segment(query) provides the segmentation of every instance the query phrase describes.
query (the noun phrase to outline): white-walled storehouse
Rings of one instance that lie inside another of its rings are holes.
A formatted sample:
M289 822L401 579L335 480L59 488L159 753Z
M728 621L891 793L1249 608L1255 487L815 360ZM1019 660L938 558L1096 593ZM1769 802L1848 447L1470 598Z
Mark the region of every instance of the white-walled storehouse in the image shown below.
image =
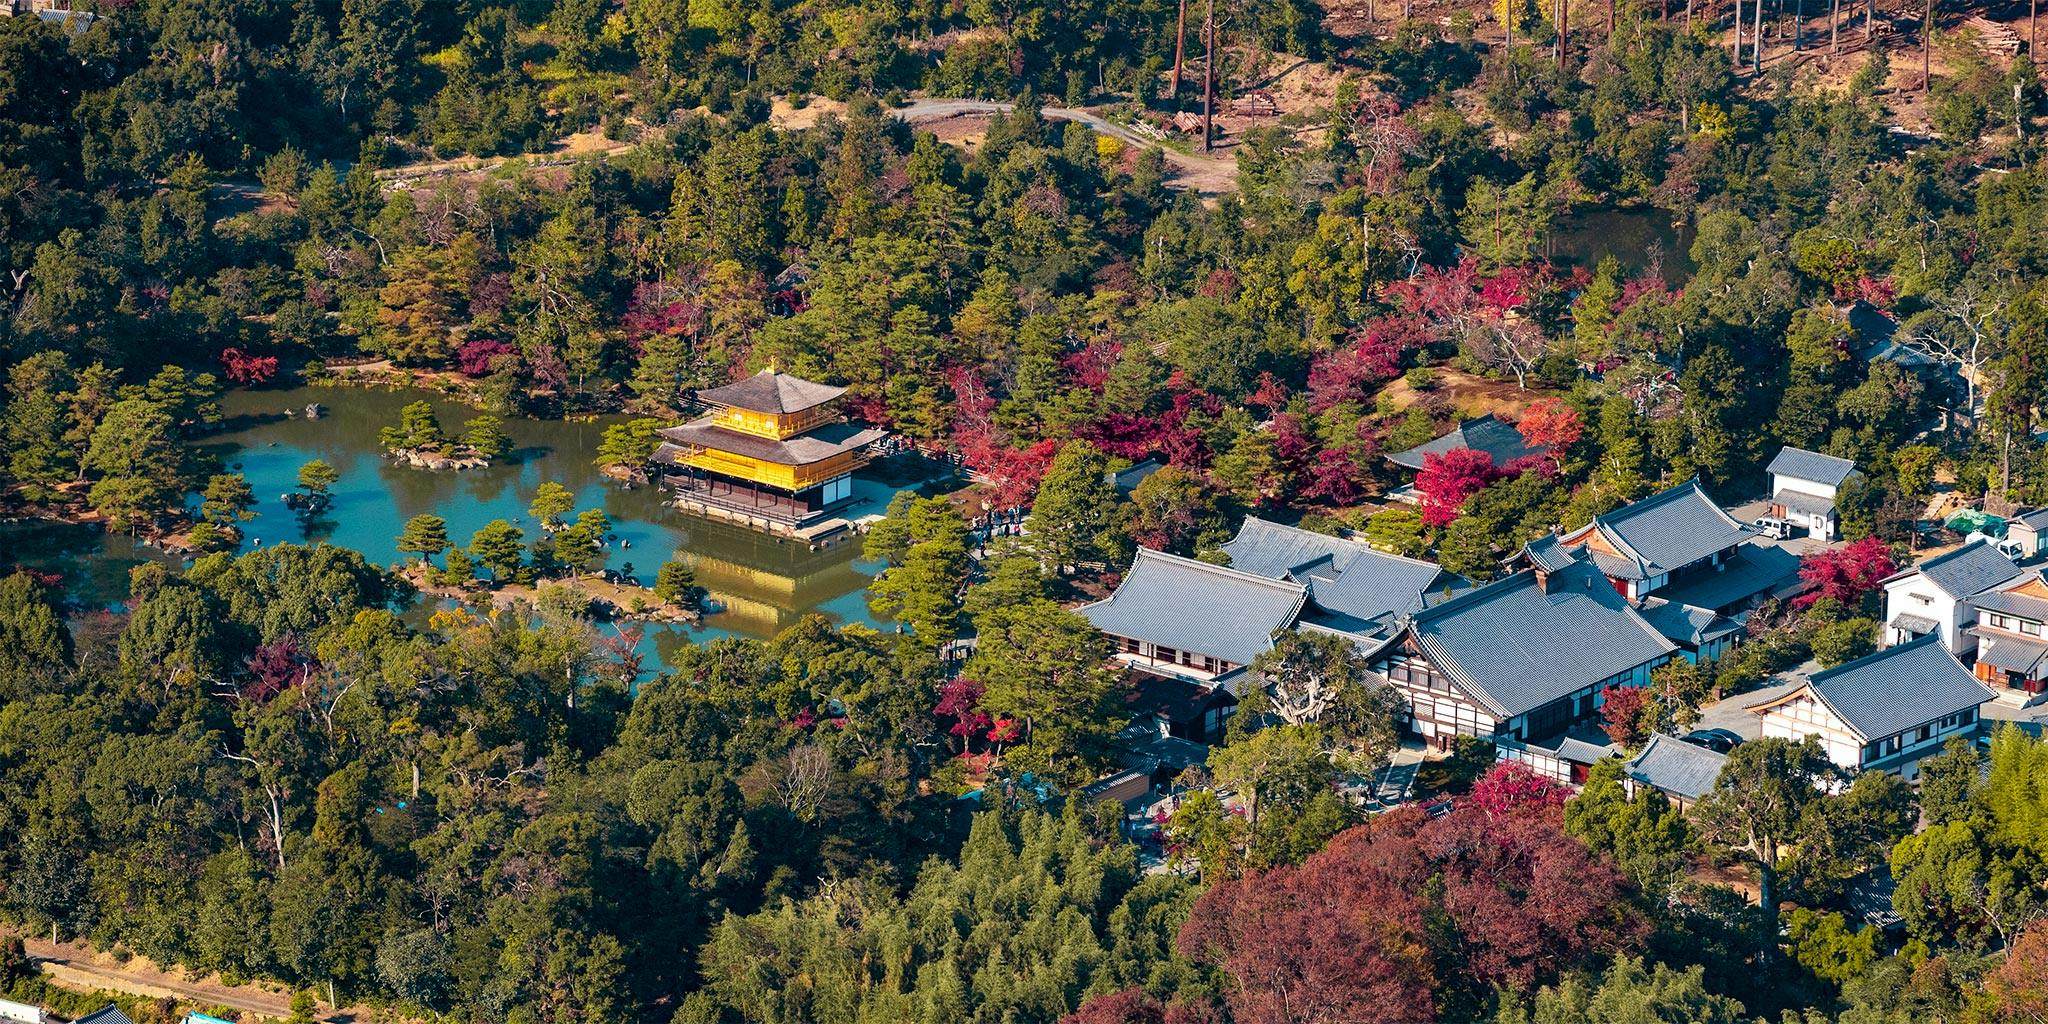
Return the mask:
M1919 759L1939 752L1949 736L1975 731L1981 706L1994 698L1990 689L1980 683L1932 633L1811 676L1801 685L1749 710L1760 717L1760 735L1795 740L1818 736L1832 761L1845 769L1894 771L1912 777Z
M1918 563L1885 579L1885 624L1882 640L1886 646L1903 644L1922 636L1937 635L1949 650L1961 655L1973 651L1978 639L1966 630L1975 622L1975 611L1969 601L2020 576L2023 570L1989 544L1978 541Z

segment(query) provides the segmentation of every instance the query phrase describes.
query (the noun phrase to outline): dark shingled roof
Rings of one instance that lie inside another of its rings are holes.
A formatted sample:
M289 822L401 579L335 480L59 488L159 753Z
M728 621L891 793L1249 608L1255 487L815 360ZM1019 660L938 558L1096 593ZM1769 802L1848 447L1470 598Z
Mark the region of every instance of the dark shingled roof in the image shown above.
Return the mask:
M1238 570L1142 548L1112 596L1076 610L1103 632L1209 656L1242 666L1270 647L1272 632L1293 624L1307 599L1307 589L1299 583L1270 579Z
M1625 765L1626 775L1637 782L1687 800L1695 800L1712 790L1726 759L1725 755L1665 734L1653 734L1645 748Z
M1273 579L1290 579L1308 586L1316 606L1350 621L1355 629L1389 614L1413 611L1427 603L1431 594L1464 582L1435 564L1378 551L1367 544L1270 522L1256 517L1246 517L1237 537L1220 547L1231 559L1231 568Z
M1592 566L1582 562L1551 574L1548 590L1538 584L1533 571L1522 571L1414 614L1409 623L1412 634L1432 664L1455 680L1475 699L1503 718L1522 714L1579 689L1663 659L1677 648L1637 613Z
M1109 472L1105 478L1120 492L1129 493L1146 479L1164 467L1157 459L1147 459L1142 462L1122 470Z
M1743 626L1734 620L1720 615L1713 610L1652 597L1644 602L1640 610L1644 618L1663 635L1682 646L1694 648L1740 630Z
M1624 579L1642 580L1683 567L1748 539L1756 531L1732 518L1706 495L1695 478L1599 517L1586 526L1567 535L1567 542L1581 540L1591 531L1598 531L1623 557L1619 558L1596 552L1595 559L1609 575Z
M1835 503L1830 499L1817 495L1787 488L1779 490L1773 495L1772 502L1784 506L1788 511L1805 514L1824 514L1835 508Z
M1525 543L1521 553L1534 568L1550 571L1563 569L1578 560L1578 554L1575 550L1562 546L1555 535L1546 535Z
M2000 612L2040 621L2048 622L2048 599L2013 592L2009 589L1998 589L1971 598L1968 603L1977 609ZM2008 581L2007 586L2017 586L2031 581L2017 576L2014 581Z
M655 453L654 462L667 465L676 464L683 448L694 447L729 452L780 465L802 466L817 462L846 451L861 448L883 437L886 431L840 422L825 425L802 435L780 441L719 427L708 418L675 427L665 428L658 432L674 444L664 444Z
M2043 659L2048 656L2048 644L2016 636L1997 629L1973 628L1968 631L1979 639L1976 661L2007 671L2019 672L2031 678L2038 678Z
M1807 682L1820 701L1867 741L1892 735L1994 699L1992 692L1980 682L1939 642L1938 636L1931 634L1812 675Z
M131 1020L116 1004L111 1004L75 1020L72 1024L132 1024Z
M2048 507L2043 507L2021 512L2009 522L2016 523L2023 523L2036 530L2048 529Z
M1769 473L1837 487L1856 469L1853 461L1786 445L1766 468Z
M753 376L734 383L697 392L696 397L701 402L767 413L785 414L798 412L830 402L844 394L846 388L818 383L764 369Z
M1973 597L2018 577L2024 571L1986 542L1979 540L1926 560L1888 577L1884 582L1889 583L1918 573L1922 574L1950 597L1961 599Z
M1453 450L1468 448L1486 452L1497 466L1503 466L1515 459L1548 452L1546 447L1529 445L1516 426L1489 414L1478 418L1464 421L1448 433L1412 449L1388 455L1387 459L1395 464L1418 470L1424 467L1426 455L1443 454Z
M1777 591L1798 582L1800 558L1785 548L1771 545L1745 544L1737 548L1716 570L1695 572L1657 589L1654 594L1672 601L1715 610L1728 609L1758 595Z

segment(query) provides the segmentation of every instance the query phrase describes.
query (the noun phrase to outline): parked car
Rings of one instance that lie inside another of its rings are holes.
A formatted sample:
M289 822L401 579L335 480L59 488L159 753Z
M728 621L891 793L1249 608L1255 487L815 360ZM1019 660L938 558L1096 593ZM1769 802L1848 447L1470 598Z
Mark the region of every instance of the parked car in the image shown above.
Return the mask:
M1762 535L1767 538L1777 540L1789 539L1793 534L1794 526L1788 519L1772 516L1764 516L1754 520L1753 525L1758 527Z
M1694 731L1683 737L1684 741L1724 754L1729 752L1735 746L1743 742L1743 737L1733 731L1723 728L1714 728Z

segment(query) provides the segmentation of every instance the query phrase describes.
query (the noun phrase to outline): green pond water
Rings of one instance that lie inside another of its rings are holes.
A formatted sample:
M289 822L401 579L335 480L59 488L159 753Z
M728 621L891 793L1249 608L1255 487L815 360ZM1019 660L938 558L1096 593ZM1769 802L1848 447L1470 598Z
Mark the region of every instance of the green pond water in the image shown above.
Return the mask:
M881 565L859 560L857 541L814 552L806 545L683 514L665 505L657 487L629 488L601 474L592 459L605 427L623 417L576 423L511 418L505 425L515 447L511 455L486 469L436 472L401 466L379 456L379 429L397 423L402 406L426 398L451 434L478 411L429 392L335 387L231 392L223 401L226 428L202 441L228 471L245 474L258 501L254 518L245 524L245 549L259 544L327 542L357 550L386 566L403 561L395 543L406 519L428 511L446 519L451 540L464 544L481 525L501 517L535 537L539 527L526 511L539 484L555 480L575 494L578 510L601 507L612 520L615 539L606 552L606 565L650 585L659 566L674 556L689 562L719 609L695 627L649 626L640 653L665 663L678 644L729 635L768 638L812 611L840 621L878 624L866 608L864 587ZM177 565L177 559L131 539L94 528L24 521L0 526L0 562L64 574L67 599L82 609L109 608L126 599L128 570L148 559ZM329 511L309 522L283 504L304 462L322 458L340 473ZM896 489L857 477L859 503L842 514L852 517L880 512ZM326 414L312 421L302 415L308 403L320 403Z
M1650 269L1656 263L1667 286L1681 285L1695 269L1689 254L1696 235L1691 223L1676 224L1668 211L1647 207L1599 207L1576 211L1555 223L1548 240L1548 255L1570 266L1582 266L1589 270L1608 254L1614 256L1625 272L1633 274Z

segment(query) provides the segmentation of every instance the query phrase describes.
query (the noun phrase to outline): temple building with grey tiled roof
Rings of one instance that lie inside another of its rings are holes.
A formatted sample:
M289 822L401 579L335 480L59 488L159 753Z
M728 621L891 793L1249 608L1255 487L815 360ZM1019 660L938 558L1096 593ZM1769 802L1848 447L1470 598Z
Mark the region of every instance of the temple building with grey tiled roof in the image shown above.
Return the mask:
M1643 788L1654 789L1662 793L1680 810L1685 810L1713 788L1726 761L1726 755L1672 736L1654 733L1642 750L1627 762L1624 768L1624 786L1632 798Z
M1470 586L1465 580L1433 563L1380 551L1364 543L1276 523L1248 515L1236 537L1219 548L1236 569L1272 579L1291 580L1308 587L1310 602L1306 615L1319 626L1370 636L1385 633L1399 615L1419 610Z
M1308 599L1308 587L1292 580L1282 580L1140 547L1128 572L1107 599L1078 607L1077 612L1118 643L1118 657L1135 667L1205 683L1237 672L1270 647L1275 631L1294 627Z
M1368 662L1409 700L1412 730L1441 748L1459 734L1524 742L1550 738L1596 713L1607 687L1648 684L1650 670L1676 657L1680 649L1647 620L1588 562L1576 558L1556 570L1529 568L1404 617L1400 630L1374 648Z
M1981 707L1995 696L1932 634L1808 676L1802 684L1748 710L1760 719L1760 735L1795 740L1818 737L1833 762L1845 769L1894 771L1912 777L1917 761L1938 752L1949 737L1975 732Z
M1509 463L1527 457L1547 454L1548 448L1529 444L1517 426L1488 414L1477 418L1462 421L1449 432L1414 448L1387 455L1388 461L1411 470L1419 470L1424 467L1427 456L1444 454L1458 449L1470 449L1486 452L1496 466L1505 466Z

